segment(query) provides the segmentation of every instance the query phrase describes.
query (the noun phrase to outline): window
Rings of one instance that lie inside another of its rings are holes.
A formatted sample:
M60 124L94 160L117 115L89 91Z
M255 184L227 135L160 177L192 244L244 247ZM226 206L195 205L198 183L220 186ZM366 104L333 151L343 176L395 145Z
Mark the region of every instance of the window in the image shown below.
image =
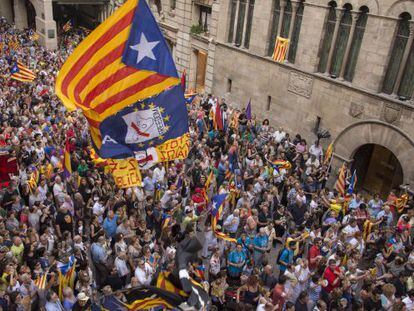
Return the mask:
M250 38L252 23L254 7L255 0L249 0L249 4L247 16L246 27L245 33L244 46L245 48L249 48Z
M271 96L268 96L267 99L267 103L266 110L269 111L271 106L271 100L272 100Z
M240 47L242 40L244 26L244 22L246 10L247 0L240 0L239 5L238 15L237 20L237 25L236 32L235 45Z
M360 13L356 22L356 26L354 34L352 41L351 47L346 66L344 77L345 80L352 82L354 75L357 61L364 34L368 16L366 15L369 11L367 7L363 6L360 10Z
M411 99L414 89L414 45L412 44L410 51L401 81L398 92L398 96L402 99Z
M290 22L291 24L292 8L291 1L289 0L286 2L286 6L284 10L282 26L280 34L280 36L284 38L288 38L289 36Z
M271 56L273 53L277 35L278 33L278 27L280 16L280 0L274 0L273 3L273 14L271 24L270 34L268 52L268 56Z
M255 1L253 0L232 0L230 7L230 20L229 29L228 42L233 43L237 46L243 45L246 49L249 47L252 25L254 5Z
M332 1L329 10L325 27L325 32L321 47L318 71L323 73L328 72L334 78L339 77L351 82L353 78L357 61L363 38L368 17L366 13L370 12L366 6L361 7L359 12L352 11L352 7L349 3L345 4L341 10L336 10L336 3Z
M330 69L330 73L332 77L339 77L340 72L347 44L351 29L352 23L352 17L351 13L352 7L349 5L345 5L345 9L342 16L340 23L339 28L337 39L335 44L331 67Z
M403 59L404 52L407 47L407 45L410 33L410 29L409 25L411 18L410 14L406 13L402 13L399 20L396 35L391 53L390 59L388 65L386 74L384 80L383 87L382 91L387 94L391 94L394 92L401 63ZM406 88L403 85L400 89ZM408 76L408 73L403 75Z
M229 79L228 77L227 82L227 92L230 93L232 89L232 79Z
M211 8L209 7L204 6L200 6L200 11L198 24L201 26L204 32L207 32L209 28L209 22L211 18Z
M228 38L228 42L233 42L234 30L235 19L236 15L237 5L238 0L233 0L231 1L230 12L230 21Z
M330 2L330 6L326 23L325 27L325 31L324 38L322 43L322 47L320 53L320 60L318 68L318 71L322 73L326 71L326 68L328 60L329 52L331 47L335 26L337 17L336 16L336 3L334 2Z
M303 2L300 2L297 9L292 36L289 49L288 61L291 63L295 63L296 54L299 38L302 20L304 8L304 6Z

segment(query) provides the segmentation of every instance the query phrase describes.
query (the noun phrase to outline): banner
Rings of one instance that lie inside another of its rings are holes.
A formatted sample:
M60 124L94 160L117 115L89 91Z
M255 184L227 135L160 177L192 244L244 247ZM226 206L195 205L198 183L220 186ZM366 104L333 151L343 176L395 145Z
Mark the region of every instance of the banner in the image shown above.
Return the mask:
M160 145L155 147L148 148L146 151L142 151L136 152L136 159L141 169L148 169L160 162L165 162L172 161L176 159L183 159L187 158L190 148L190 137L188 133L177 138L168 140Z
M105 167L105 171L112 174L116 185L120 188L128 188L138 186L142 186L142 179L140 171L138 167L137 159L132 158L126 159L107 159L107 166Z

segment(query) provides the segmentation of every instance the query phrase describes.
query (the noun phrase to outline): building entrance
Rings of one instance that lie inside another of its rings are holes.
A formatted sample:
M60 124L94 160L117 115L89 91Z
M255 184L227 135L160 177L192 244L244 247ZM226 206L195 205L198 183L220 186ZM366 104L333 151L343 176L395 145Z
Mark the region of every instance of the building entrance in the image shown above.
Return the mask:
M372 195L378 192L384 199L388 195L390 190L399 187L403 182L403 171L400 163L394 154L388 149L380 145L374 144L366 144L357 149L354 156L354 161L352 165L352 171L356 170L358 179L356 187L360 191L364 191L369 193Z

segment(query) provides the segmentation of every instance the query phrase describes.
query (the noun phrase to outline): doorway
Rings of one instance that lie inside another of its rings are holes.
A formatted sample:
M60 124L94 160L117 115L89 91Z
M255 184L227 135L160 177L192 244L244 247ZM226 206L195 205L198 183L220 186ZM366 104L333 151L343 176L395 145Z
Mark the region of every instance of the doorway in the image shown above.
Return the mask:
M367 144L358 148L354 156L354 161L352 165L352 171L356 170L358 179L357 181L356 188L360 191L366 192L372 195L378 192L382 198L386 197L392 189L397 188L403 183L403 171L400 163L394 154L388 149L380 145L374 144Z
M27 16L28 28L36 30L36 12L34 7L32 3L28 0L26 0L25 3L26 4Z
M200 93L204 92L205 84L206 67L207 63L207 53L199 50L197 52L197 60L196 79L196 83L195 88L196 86L196 92L200 92Z

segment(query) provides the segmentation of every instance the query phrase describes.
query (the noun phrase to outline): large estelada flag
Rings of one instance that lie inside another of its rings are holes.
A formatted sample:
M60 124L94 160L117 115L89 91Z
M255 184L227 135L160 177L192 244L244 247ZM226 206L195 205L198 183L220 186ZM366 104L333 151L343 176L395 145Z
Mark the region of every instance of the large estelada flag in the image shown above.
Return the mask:
M81 109L89 123L93 144L99 156L103 158L123 158L134 156L136 152L143 152L155 146L168 144L169 140L181 137L188 132L188 120L183 91L180 85L180 79L167 45L159 28L145 0L129 0L97 28L79 45L61 68L56 81L56 93L69 110Z

